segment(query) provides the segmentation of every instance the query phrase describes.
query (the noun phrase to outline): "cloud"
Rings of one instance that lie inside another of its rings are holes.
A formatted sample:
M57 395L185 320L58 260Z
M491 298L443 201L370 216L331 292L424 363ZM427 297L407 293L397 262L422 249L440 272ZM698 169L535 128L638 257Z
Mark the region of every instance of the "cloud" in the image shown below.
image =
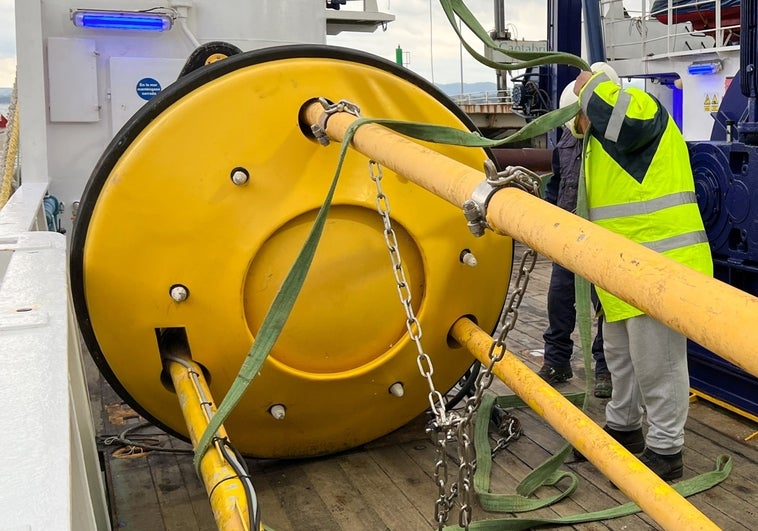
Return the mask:
M494 71L471 58L466 51L461 49L458 39L445 16L438 0L421 0L403 1L378 0L378 10L395 14L396 20L388 24L386 31L379 29L373 33L354 33L344 32L336 36L328 36L327 43L365 51L394 61L397 46L401 47L409 59L408 68L429 80L440 83L495 81ZM514 38L533 40L545 39L547 23L545 0L521 0L506 4L506 21L511 29L516 28ZM14 0L0 0L0 86L12 86L15 70L15 45ZM494 4L492 0L467 0L466 4L486 31L494 30ZM483 46L464 28L468 41L475 50L483 53ZM350 3L342 9L350 8Z
M11 57L15 56L15 21L13 0L0 0L0 58L7 57Z
M0 87L11 87L15 78L16 66L15 29L14 0L0 0Z
M16 71L16 62L15 58L0 58L0 87L12 87L15 79Z
M329 44L362 50L395 61L395 49L400 46L410 59L408 68L427 79L436 83L458 83L462 77L464 82L495 81L495 71L471 58L465 49L461 50L458 38L443 12L438 0L404 2L381 0L377 3L379 10L395 14L396 20L388 24L386 32L379 29L373 33L343 33L326 39ZM509 5L519 7L506 10L506 21L517 29L519 38L530 40L545 39L547 23L545 2L541 0L523 0ZM494 6L492 0L467 0L466 5L486 31L494 30ZM483 53L483 46L464 26L467 41L478 53Z

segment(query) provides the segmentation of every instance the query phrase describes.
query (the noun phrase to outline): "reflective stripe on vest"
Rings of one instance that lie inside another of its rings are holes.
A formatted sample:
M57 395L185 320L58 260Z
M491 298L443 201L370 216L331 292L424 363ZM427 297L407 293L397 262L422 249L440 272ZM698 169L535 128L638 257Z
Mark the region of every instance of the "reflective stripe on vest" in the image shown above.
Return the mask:
M688 204L697 204L696 193L687 191L674 193L655 198L650 200L598 207L590 208L589 213L589 220L594 221L627 216L646 214L658 211L667 208Z
M580 102L582 110L586 115L587 111L592 93L594 93L596 87L601 83L606 81L610 81L610 78L604 73L598 73L589 79L585 85L581 90L581 94L585 94L588 95L584 98L580 97Z
M605 138L613 142L617 142L626 115L632 100L630 94L622 91L619 95L608 123L605 134Z
M691 245L708 242L706 231L695 231L674 236L651 242L640 242L640 244L647 248L660 253L677 249Z

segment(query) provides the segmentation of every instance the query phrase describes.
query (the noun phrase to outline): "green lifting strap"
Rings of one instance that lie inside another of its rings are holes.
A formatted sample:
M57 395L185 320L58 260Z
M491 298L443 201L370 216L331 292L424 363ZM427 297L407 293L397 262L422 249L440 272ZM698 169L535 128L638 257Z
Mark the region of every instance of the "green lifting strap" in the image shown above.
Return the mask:
M579 57L565 52L528 52L502 49L493 41L488 32L484 30L477 20L466 6L462 0L440 0L441 5L452 27L458 36L461 43L472 57L483 64L499 70L521 70L529 67L552 64L564 64L578 67L579 69L589 71L591 66ZM486 47L501 54L508 56L519 61L509 64L504 64L490 60L476 52L465 40L455 19L456 14L462 23L466 25Z
M514 531L530 529L541 526L547 526L570 525L588 522L606 520L636 514L642 510L633 501L616 507L595 512L578 514L552 519L533 519L519 518L497 519L473 522L469 526L469 531ZM728 477L733 466L731 457L723 454L717 457L715 466L713 470L692 478L677 483L671 486L682 496L687 497L705 491L718 484ZM445 528L446 531L459 531L464 528L457 526L450 526Z
M521 399L513 395L496 396L489 391L483 394L476 418L475 429L476 471L474 477L474 487L481 507L486 510L496 512L527 512L551 505L571 494L578 486L578 480L572 472L558 470L570 452L571 446L567 445L525 477L516 488L516 494L510 495L489 493L492 464L492 454L489 442L488 429L491 412L494 406L505 408L522 407L526 405ZM529 497L541 486L555 486L565 478L569 479L569 485L556 495L538 499ZM573 393L564 396L576 405L584 403L585 393Z
M575 275L575 293L576 315L584 363L585 382L587 382L587 391L589 391L589 382L593 381L591 352L591 287L589 281L579 275ZM582 162L580 169L577 197L576 215L584 219L588 219L588 213L584 167ZM584 156L587 140L587 136L583 140L582 158Z
M283 282L263 320L259 332L244 361L237 376L202 435L195 450L194 461L196 472L200 475L200 462L212 443L217 431L237 404L259 371L269 353L279 336L284 325L290 314L304 281L315 254L336 187L347 149L357 127L349 128L341 147L339 159L331 185L305 242Z

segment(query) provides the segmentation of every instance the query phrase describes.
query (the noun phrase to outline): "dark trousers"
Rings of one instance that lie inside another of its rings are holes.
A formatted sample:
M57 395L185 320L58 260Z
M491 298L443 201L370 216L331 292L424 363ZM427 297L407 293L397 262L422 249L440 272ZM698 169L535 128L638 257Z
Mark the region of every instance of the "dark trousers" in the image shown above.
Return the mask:
M570 365L570 359L573 352L574 343L571 337L575 327L576 319L574 273L554 262L552 270L547 299L548 327L543 335L544 343L544 362L548 365L562 367ZM598 321L598 332L592 343L592 352L595 363L595 374L608 373L603 350L602 327L602 317ZM600 307L593 286L592 293L592 301L595 306Z

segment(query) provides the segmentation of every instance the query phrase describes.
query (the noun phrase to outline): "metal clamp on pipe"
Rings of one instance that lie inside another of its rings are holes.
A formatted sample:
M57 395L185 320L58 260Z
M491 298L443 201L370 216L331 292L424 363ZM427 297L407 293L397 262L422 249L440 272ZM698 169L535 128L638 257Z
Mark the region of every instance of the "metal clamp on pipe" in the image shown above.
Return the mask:
M491 228L486 221L487 207L492 196L501 189L507 186L515 186L535 195L539 196L539 178L537 174L521 166L508 166L503 172L497 172L495 165L491 160L485 160L484 165L485 180L478 184L472 193L471 197L462 204L463 211L466 218L468 227L474 236L479 237L483 235L486 228Z
M341 100L337 103L331 103L326 98L320 97L317 99L324 109L324 113L319 118L317 123L311 126L311 130L318 142L323 146L328 146L331 141L326 133L327 123L330 116L338 112L346 112L357 117L361 116L359 106L346 100Z

